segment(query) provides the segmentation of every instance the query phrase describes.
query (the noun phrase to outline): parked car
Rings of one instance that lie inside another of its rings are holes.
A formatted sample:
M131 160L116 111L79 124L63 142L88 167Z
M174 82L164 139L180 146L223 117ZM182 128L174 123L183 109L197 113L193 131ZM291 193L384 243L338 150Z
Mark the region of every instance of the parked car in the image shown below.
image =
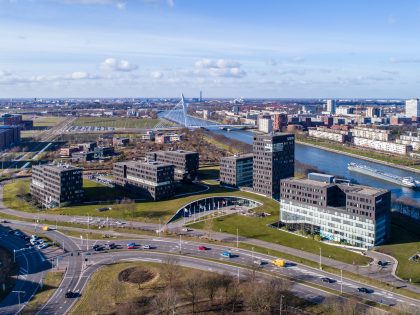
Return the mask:
M369 294L374 292L374 290L372 289L367 288L363 287L360 287L356 290L358 290L358 292Z

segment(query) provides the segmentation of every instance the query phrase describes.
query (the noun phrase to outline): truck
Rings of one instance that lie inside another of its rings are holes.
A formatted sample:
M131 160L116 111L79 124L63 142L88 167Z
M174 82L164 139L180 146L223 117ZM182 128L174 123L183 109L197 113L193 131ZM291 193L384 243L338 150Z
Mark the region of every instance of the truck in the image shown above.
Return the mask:
M285 267L286 265L286 261L282 259L276 259L272 262L275 266L280 267Z

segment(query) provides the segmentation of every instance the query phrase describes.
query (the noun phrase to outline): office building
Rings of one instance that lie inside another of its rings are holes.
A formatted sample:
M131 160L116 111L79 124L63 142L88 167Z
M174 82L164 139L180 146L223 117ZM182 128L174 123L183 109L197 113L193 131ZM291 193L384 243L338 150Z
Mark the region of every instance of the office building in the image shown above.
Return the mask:
M310 179L299 179L291 178L281 181L280 218L281 222L293 229L303 229L314 234L318 234L325 239L368 249L380 244L387 240L390 234L390 222L391 194L389 190L371 188L366 186L347 184L335 184L328 178L323 179L320 173Z
M366 111L366 116L372 118L377 117L381 117L382 115L382 110L380 108L376 107L368 107Z
M409 118L411 118L416 117L414 118L420 117L420 106L419 99L410 99L405 101L405 116Z
M19 144L20 142L20 127L16 126L0 126L0 150L4 150L5 149Z
M336 101L331 99L329 99L328 101L327 99L327 104L326 108L327 112L329 112L331 114L335 114L336 112Z
M103 146L98 146L93 149L95 159L102 159L110 157L114 155L115 153L114 147L110 146L105 147Z
M273 126L271 118L267 117L269 118L264 117L260 117L258 120L258 123L259 131L267 133L271 133L273 130Z
M279 199L280 191L280 181L285 178L294 176L294 155L295 139L293 134L279 133L267 134L255 135L253 141L253 190L257 193Z
M124 147L129 145L130 141L130 139L128 138L113 137L113 146L122 146Z
M229 186L238 187L252 187L253 181L253 155L251 152L250 154L236 155L227 157L223 157L220 162L220 184Z
M113 173L115 186L132 192L153 200L160 200L168 198L174 195L174 166L171 164L156 162L126 161L128 162L122 162L114 163L113 168Z
M80 202L83 196L83 188L82 169L66 164L60 164L56 165L40 165L32 167L32 180L30 186L30 191L33 201L45 208L52 208L61 207L62 205Z
M273 131L277 132L282 130L281 129L281 128L287 126L288 121L288 117L287 114L274 113L273 126Z
M191 181L196 179L198 173L199 163L199 155L197 152L180 150L174 151L161 151L149 152L146 156L149 161L155 161L174 165L174 179L177 180Z

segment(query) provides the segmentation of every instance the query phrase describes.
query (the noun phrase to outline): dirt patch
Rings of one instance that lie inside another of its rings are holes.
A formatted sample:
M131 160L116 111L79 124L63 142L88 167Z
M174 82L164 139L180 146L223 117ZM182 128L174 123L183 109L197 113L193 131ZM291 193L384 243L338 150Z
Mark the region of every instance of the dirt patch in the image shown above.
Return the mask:
M143 267L131 267L120 272L118 276L119 281L132 283L137 284L142 284L146 283L150 281L156 277L156 273L153 271L147 268Z

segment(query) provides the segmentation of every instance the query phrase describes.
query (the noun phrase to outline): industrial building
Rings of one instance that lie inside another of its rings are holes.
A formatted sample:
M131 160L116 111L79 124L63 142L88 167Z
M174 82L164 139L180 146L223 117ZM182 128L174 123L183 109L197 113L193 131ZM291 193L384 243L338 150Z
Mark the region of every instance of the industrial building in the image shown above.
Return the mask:
M254 136L253 143L253 188L254 192L277 199L279 199L280 191L280 181L285 178L294 176L294 158L295 138L293 134L281 133L272 133L270 134L259 134Z
M250 154L236 155L227 157L223 157L220 162L220 184L229 186L238 187L252 187L253 181L253 155L251 152Z
M81 202L83 195L83 188L82 169L66 164L59 164L55 165L40 165L32 167L32 180L30 186L30 191L33 201L46 208L54 208L62 206L63 204Z
M281 222L293 229L303 229L314 234L318 234L324 239L368 249L380 244L389 238L390 226L391 193L387 190L379 189L358 185L332 183L330 175L323 176L318 174L310 179L298 179L294 178L284 179L281 183L280 216Z
M174 166L171 164L156 162L126 161L128 162L122 162L114 163L113 168L113 173L115 186L156 201L172 197L174 194Z

